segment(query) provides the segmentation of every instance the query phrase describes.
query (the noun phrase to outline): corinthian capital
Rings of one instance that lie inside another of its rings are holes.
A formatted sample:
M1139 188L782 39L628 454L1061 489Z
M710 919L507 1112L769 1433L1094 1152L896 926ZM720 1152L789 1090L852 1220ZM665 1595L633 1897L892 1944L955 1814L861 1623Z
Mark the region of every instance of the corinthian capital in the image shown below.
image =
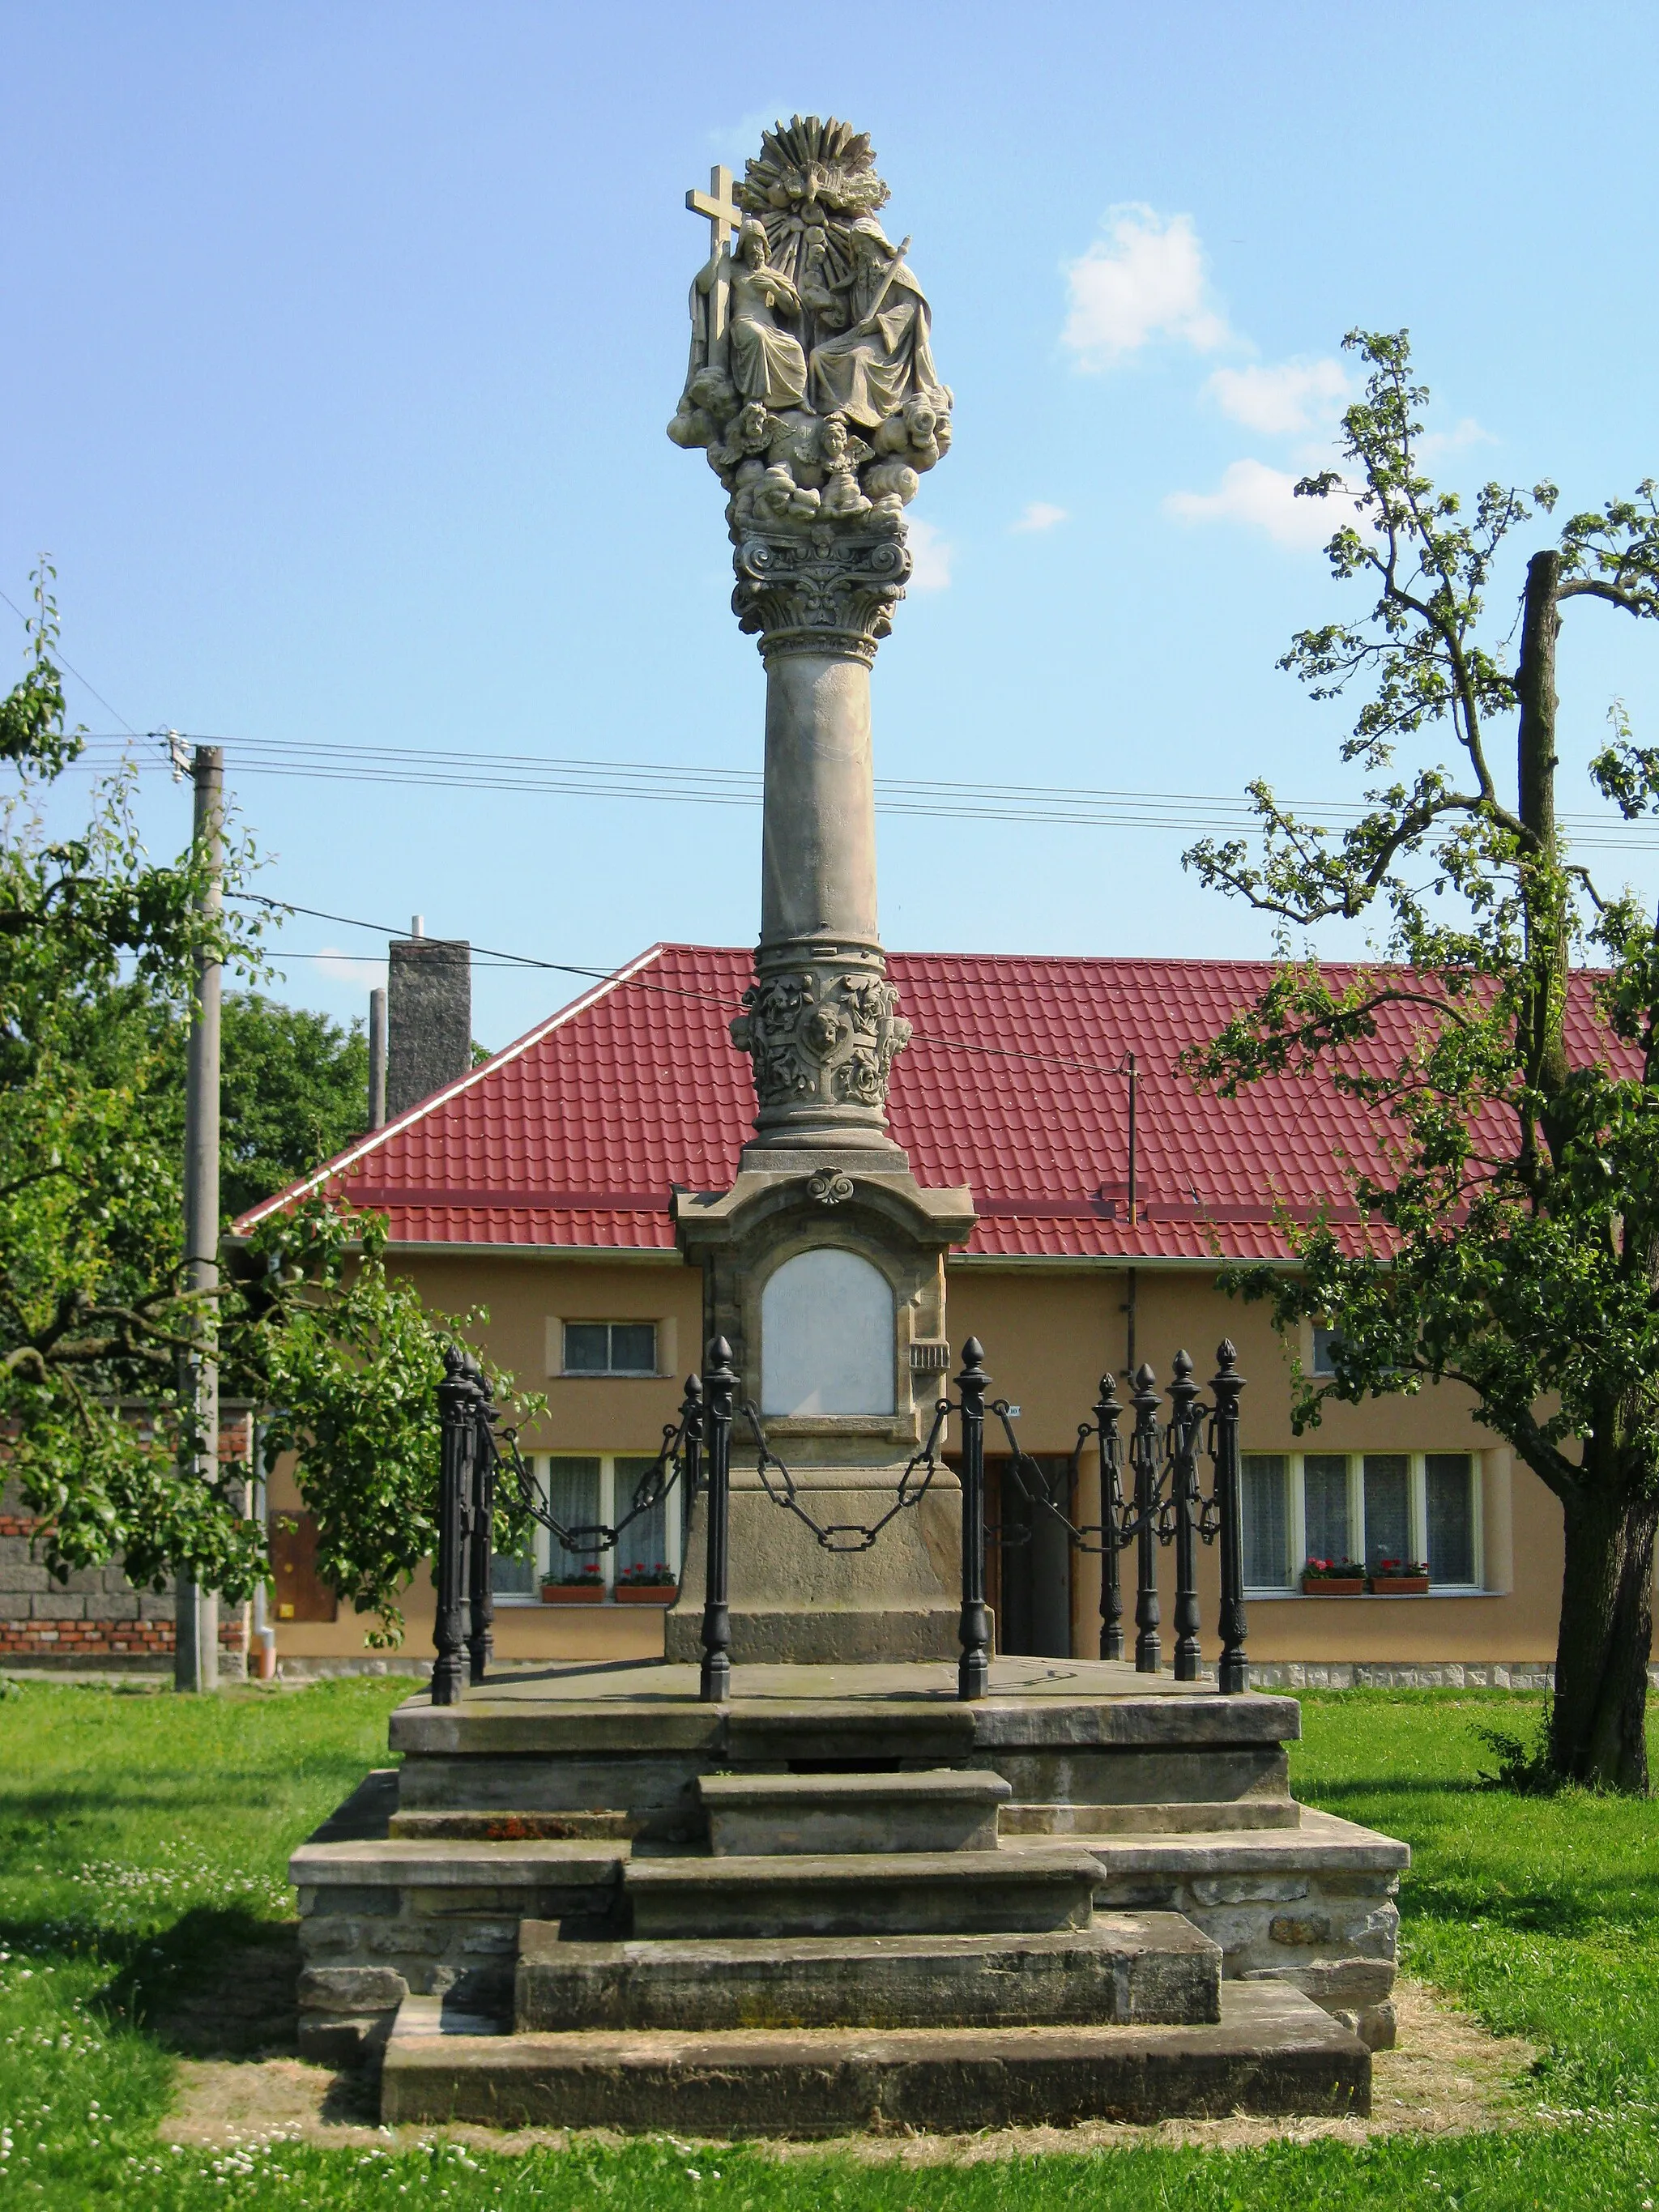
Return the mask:
M797 532L747 535L738 541L733 562L737 580L732 602L743 632L759 635L762 653L846 651L872 660L878 642L890 632L892 610L902 597L911 565L901 525L888 532L854 532L824 524Z

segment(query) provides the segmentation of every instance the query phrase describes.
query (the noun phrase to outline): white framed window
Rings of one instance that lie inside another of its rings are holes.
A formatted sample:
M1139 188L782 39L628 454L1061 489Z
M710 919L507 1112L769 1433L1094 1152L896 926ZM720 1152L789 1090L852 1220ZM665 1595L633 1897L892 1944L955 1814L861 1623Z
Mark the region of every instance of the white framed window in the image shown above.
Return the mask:
M1331 1378L1334 1374L1334 1348L1339 1340L1339 1332L1325 1325L1312 1324L1310 1332L1310 1372L1316 1378Z
M620 1321L567 1320L562 1322L561 1373L569 1376L654 1376L658 1372L658 1324L653 1321Z
M1304 1565L1310 1559L1358 1563L1370 1574L1391 1561L1403 1567L1426 1562L1431 1592L1468 1593L1482 1588L1480 1470L1478 1455L1469 1453L1339 1453L1245 1454L1241 1461L1245 1595L1263 1597L1298 1593Z
M682 1502L678 1486L634 1522L613 1549L602 1552L568 1550L537 1522L530 1525L516 1557L494 1556L494 1589L498 1601L538 1602L542 1583L594 1578L610 1598L620 1579L658 1580L660 1569L677 1582L679 1570ZM613 1525L631 1510L640 1482L655 1462L648 1455L526 1455L526 1463L546 1487L553 1516L574 1533L584 1526ZM597 1577L586 1573L597 1565Z

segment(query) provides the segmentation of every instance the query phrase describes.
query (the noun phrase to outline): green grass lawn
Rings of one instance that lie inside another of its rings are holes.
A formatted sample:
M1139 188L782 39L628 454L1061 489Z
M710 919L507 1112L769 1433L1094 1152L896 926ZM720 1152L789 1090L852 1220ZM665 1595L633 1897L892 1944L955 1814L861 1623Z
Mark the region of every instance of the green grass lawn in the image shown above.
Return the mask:
M291 1957L285 1855L373 1763L385 1763L385 1716L407 1686L368 1680L202 1702L33 1683L0 1703L0 2203L60 2207L305 2207L582 2208L731 2207L731 2212L939 2211L1094 2205L1171 2212L1240 2212L1256 2206L1618 2207L1651 2212L1659 2183L1659 1806L1590 1798L1516 1799L1480 1789L1480 1723L1533 1728L1539 1701L1492 1694L1377 1692L1307 1697L1293 1775L1299 1796L1407 1838L1416 1858L1401 1899L1407 1968L1462 1998L1497 2030L1528 2036L1543 2053L1530 2096L1541 2118L1503 2134L1381 2140L1361 2150L1328 2142L1230 2152L1141 2148L921 2169L858 2164L833 2152L780 2164L744 2150L694 2153L665 2142L500 2157L440 2143L417 2149L325 2149L289 2141L215 2154L159 2143L179 2045L204 2027L234 2046L238 1999L267 1956L280 1972Z

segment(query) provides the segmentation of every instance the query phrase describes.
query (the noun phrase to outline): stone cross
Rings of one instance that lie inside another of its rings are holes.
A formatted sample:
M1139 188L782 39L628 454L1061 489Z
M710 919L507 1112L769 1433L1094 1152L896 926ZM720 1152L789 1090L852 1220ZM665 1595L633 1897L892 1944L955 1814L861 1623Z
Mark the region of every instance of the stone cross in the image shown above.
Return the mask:
M688 210L709 220L711 260L719 261L726 251L743 218L732 194L733 173L722 164L711 168L710 190L707 194L695 188L687 190L685 202ZM710 295L710 341L716 343L724 337L728 294L726 284L717 283Z

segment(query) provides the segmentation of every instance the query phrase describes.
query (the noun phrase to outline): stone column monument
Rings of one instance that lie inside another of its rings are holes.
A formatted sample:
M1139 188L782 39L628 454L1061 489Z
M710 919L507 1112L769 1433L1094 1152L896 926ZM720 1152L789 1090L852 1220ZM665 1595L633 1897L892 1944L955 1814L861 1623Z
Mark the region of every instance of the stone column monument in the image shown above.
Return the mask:
M687 204L711 223L711 253L690 287L690 363L670 438L704 451L726 493L739 628L756 635L768 679L761 925L753 980L731 1035L751 1061L757 1116L731 1190L678 1196L681 1248L704 1267L707 1333L729 1338L742 1382L812 1518L845 1532L829 1547L765 1494L743 1424L734 1437L731 1544L734 1660L953 1657L959 1592L959 1493L947 1474L862 1551L857 1533L883 1515L949 1374L943 1255L974 1227L969 1192L921 1188L887 1128L886 1100L892 1061L911 1036L888 977L877 921L870 672L910 570L904 510L950 447L951 396L933 365L929 304L902 244L890 243L877 213L888 198L867 139L841 121L798 117L769 132L739 185L722 168ZM681 1603L669 1621L669 1656L693 1656L702 1600L700 1545L694 1537Z

